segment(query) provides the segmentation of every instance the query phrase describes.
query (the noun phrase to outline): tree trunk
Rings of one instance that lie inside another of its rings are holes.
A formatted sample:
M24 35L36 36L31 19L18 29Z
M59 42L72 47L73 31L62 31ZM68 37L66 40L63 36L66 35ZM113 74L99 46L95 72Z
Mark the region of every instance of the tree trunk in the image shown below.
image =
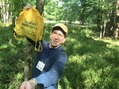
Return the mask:
M119 34L119 28L116 28L114 32L114 39L117 39Z
M36 58L34 56L36 55L32 53L36 53L33 47L31 46L30 48L29 46L24 49L24 54L27 55L24 67L24 79L25 81L30 79L31 78L31 74L32 68L34 64L35 60L34 58ZM36 0L36 8L39 12L42 16L43 15L44 5L44 0Z
M44 8L44 4L45 0L36 0L36 8L39 12L42 16L43 14Z
M8 10L9 8L9 4L7 4L8 2L8 0L1 2L1 13L2 17L1 15L3 23L8 23L9 19L9 14Z
M12 19L12 28L15 27L16 18L14 16Z
M101 13L99 9L98 11L99 11L97 15L97 28L100 33L100 34L99 38L102 39L103 37L103 26L102 21L102 17L100 13Z
M105 21L100 27L100 39L102 39L105 35Z
M115 27L115 9L112 9L111 13L109 14L108 19L106 23L106 28L105 26L106 31L106 35L110 36L114 36L113 35ZM114 2L113 6L115 4Z
M119 29L118 31L119 27L119 0L117 0L116 9L116 28L114 32L114 37L116 40L119 36Z
M35 58L36 51L35 51L33 46L28 45L28 46L23 49L24 56L23 54L25 63L24 66L24 80L26 81L30 79L32 74L31 75L32 71L32 68L34 64L35 60L34 62Z

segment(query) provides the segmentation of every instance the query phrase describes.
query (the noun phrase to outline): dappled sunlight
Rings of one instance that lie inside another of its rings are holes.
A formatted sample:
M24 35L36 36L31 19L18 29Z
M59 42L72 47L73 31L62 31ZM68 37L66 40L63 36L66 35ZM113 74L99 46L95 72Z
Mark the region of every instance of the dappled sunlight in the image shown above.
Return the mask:
M59 82L59 89L64 89L62 88L69 89L94 89L92 88L99 89L104 89L105 87L108 89L109 85L113 85L113 89L117 89L118 83L117 81L119 80L118 76L119 72L119 57L118 53L119 53L118 45L118 41L114 41L109 39L104 40L100 40L93 37L92 36L92 31L89 30L91 29L84 28L86 27L81 28L78 26L75 27L70 29L66 42L63 46L68 56L68 61L66 65L62 75ZM4 27L0 29L1 34L0 37L0 42L1 40L0 47L0 69L4 68L1 72L0 77L5 80L6 78L10 79L7 81L3 81L7 84L4 84L8 87L15 87L14 84L17 87L22 80L23 78L23 69L25 57L26 59L28 55L25 55L23 49L28 46L26 39L20 40L22 41L17 41L13 36L12 32L11 27L7 26L9 27ZM48 40L49 40L49 38L50 30L46 30L43 39ZM46 29L48 29L47 26ZM7 73L10 72L10 74Z
M6 44L4 44L0 46L0 49L4 49L8 47Z
M98 40L93 39L90 34L92 34L92 32L85 30L87 31L83 31L83 34L79 31L76 33L76 31L72 31L72 32L69 39L68 37L68 40L65 46L66 46L66 51L68 55L69 59L69 60L66 66L65 71L62 78L65 76L66 78L65 80L61 79L60 82L63 87L68 86L72 88L70 89L93 89L94 86L97 89L103 87L108 87L111 82L113 81L117 81L119 79L113 80L117 77L115 77L118 72L119 68L117 67L118 65L118 60L119 56L117 56L119 52L119 49L111 46L112 47L107 47L107 43L108 44L110 43L108 41ZM114 74L111 72L113 68L116 74ZM118 85L119 84L115 82L115 89L116 89L117 86L116 85ZM66 84L65 81L67 79L69 85ZM80 34L77 37L76 34ZM112 44L111 42L110 45ZM110 81L107 81L108 80ZM101 86L102 85L104 86Z
M109 47L114 46L119 46L119 41L117 40L115 40L111 38L104 38L102 39L96 38L93 39L97 41L102 41L107 43L108 44L105 46Z
M1 44L0 49L4 49L10 46L11 47L16 47L15 44L14 45L11 38L8 42L4 43L2 43L2 46Z
M92 89L92 86L94 86L98 88L101 85L97 85L100 84L104 86L104 87L108 87L108 83L114 81L117 81L118 79L116 77L119 68L114 66L116 66L117 65L118 67L118 63L114 56L112 55L116 55L111 53L115 52L111 49L107 49L109 50L103 51L100 55L98 54L102 51L97 52L94 54L91 53L91 49L90 52L86 53L83 55L82 56L78 55L71 55L69 58L69 63L68 61L65 71L66 72L62 75L65 76L66 76L68 81L70 82L70 86L73 87L70 89L77 89L77 87L79 87L78 89L84 89L84 87L90 89ZM59 81L61 82L62 84L63 79ZM114 83L117 84L114 86L115 88L118 83ZM107 57L113 57L111 58L104 58ZM77 84L77 82L79 83L81 84ZM117 57L118 59L119 57L119 56ZM105 85L102 84L105 83ZM74 77L69 77L72 76ZM105 81L108 80L110 81ZM117 51L116 53L118 53ZM116 80L114 79L116 78ZM107 59L109 60L106 60ZM111 60L113 61L110 61ZM115 72L112 72L113 71ZM96 85L98 86L95 86Z
M63 23L68 26L68 35L63 47L66 52L68 59L68 61L60 78L59 83L58 89L119 89L119 28L119 0L1 0L0 3L0 89L19 89L20 84L25 80L24 68L29 65L32 69L32 63L35 59L36 55L35 55L37 51L30 45L25 37L21 40L16 40L13 34L13 30L18 18L19 13L23 10L25 10L24 6L30 5L36 8L43 17L44 21L44 27L43 40L48 41L50 40L49 36L53 25L57 23ZM26 72L30 75L30 71ZM19 38L22 36L16 36ZM29 75L27 78L31 78Z

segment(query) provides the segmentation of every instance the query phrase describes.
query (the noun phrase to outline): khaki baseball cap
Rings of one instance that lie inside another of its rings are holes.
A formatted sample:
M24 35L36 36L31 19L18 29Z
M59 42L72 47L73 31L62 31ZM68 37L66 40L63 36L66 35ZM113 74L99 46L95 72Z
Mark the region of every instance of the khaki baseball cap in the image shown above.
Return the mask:
M55 24L53 27L53 28L58 27L59 27L67 34L68 34L68 30L67 26L61 23L57 23L59 24Z

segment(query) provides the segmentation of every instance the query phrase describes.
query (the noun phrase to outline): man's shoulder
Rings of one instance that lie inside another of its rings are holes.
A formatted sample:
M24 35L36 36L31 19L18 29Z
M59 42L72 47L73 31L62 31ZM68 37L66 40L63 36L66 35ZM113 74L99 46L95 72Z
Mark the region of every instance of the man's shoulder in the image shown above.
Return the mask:
M66 52L65 51L61 45L58 49L57 54L57 55L61 56L59 55L63 56L67 56Z
M42 41L42 46L44 47L48 47L49 43L47 41L43 40Z

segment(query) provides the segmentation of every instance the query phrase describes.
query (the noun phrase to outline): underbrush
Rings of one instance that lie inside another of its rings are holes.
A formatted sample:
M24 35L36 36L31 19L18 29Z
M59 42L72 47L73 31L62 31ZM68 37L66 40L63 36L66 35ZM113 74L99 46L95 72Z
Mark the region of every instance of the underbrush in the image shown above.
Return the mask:
M59 82L59 89L119 89L119 61L119 57L118 53L119 53L118 45L112 44L114 43L112 42L117 43L117 41L109 40L98 40L93 38L93 36L94 32L91 31L92 27L88 28L86 27L81 28L80 26L76 26L76 27L69 26L69 32L68 37L65 44L63 45L66 52L68 56L68 62L65 67L65 70L64 70ZM0 31L0 71L1 69L0 76L0 89L17 89L21 82L23 81L24 77L23 75L24 71L25 58L28 56L24 54L24 48L29 46L26 40L26 39L19 41L15 40L14 36L13 35L11 26L5 27L6 26L1 26ZM45 28L44 38L42 39L49 40L49 36L50 30L49 31L49 26L48 24Z

